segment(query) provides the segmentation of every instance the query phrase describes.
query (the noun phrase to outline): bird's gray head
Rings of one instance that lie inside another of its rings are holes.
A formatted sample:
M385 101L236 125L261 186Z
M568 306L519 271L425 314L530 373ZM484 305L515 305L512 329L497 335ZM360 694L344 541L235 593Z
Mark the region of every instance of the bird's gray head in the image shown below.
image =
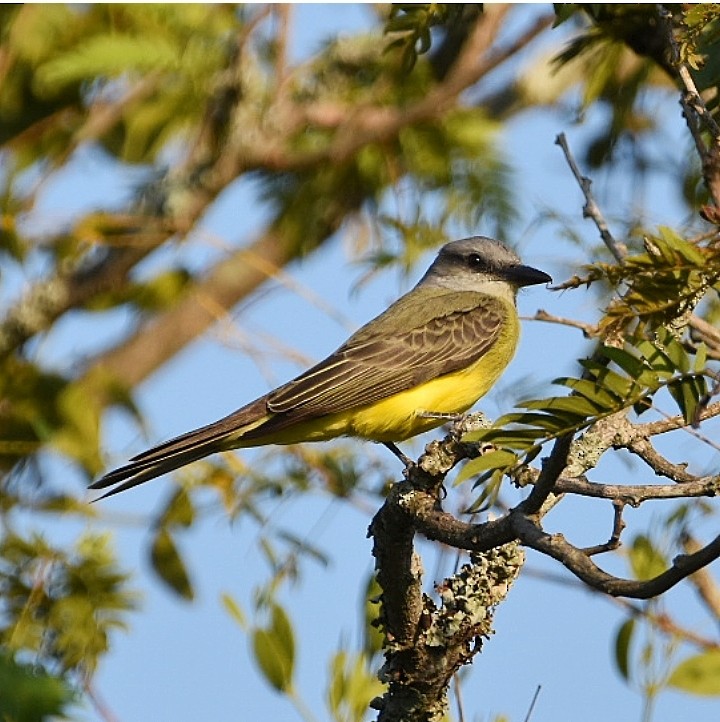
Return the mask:
M421 280L418 285L431 285L461 291L477 291L495 293L506 291L514 295L518 288L529 285L551 282L551 277L542 271L522 264L521 260L517 254L499 241L484 236L476 236L451 242L442 247L437 257Z

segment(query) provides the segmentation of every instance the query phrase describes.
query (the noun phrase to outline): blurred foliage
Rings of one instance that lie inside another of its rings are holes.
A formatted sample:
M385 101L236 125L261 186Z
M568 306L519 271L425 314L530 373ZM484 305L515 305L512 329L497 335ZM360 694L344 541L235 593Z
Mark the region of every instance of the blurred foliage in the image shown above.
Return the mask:
M454 4L398 4L391 5L390 14L385 26L385 32L390 40L385 47L385 52L390 52L396 49L400 51L402 72L408 73L413 70L420 55L428 52L433 44L431 30L438 27L444 30L450 30L465 18L468 8L482 8L481 4L476 5L460 3Z
M663 326L683 328L686 324L688 315L710 290L720 290L720 249L717 244L701 245L685 240L670 228L661 228L658 235L647 234L642 238L646 253L630 255L621 263L611 264L597 263L587 267L587 275L574 277L559 286L560 289L575 288L603 280L612 288L624 287L622 295L609 304L599 326L603 338L612 342L621 342L627 333L641 335Z
M711 646L704 646L700 652L695 651L695 632L675 625L675 621L667 612L663 598L650 600L641 607L629 607L630 615L619 627L615 635L615 663L618 671L627 682L638 689L645 698L646 712L651 709L658 696L664 689L671 688L695 695L720 696L720 672L717 649ZM669 514L662 515L657 521L650 536L642 534L635 536L625 553L633 578L647 579L666 569L669 556L683 552L683 538L711 512L704 502L690 501L683 503Z
M92 675L102 655L109 649L109 637L113 631L126 629L125 616L137 606L135 596L128 588L129 575L118 570L107 536L87 534L80 538L72 550L53 547L39 535L25 537L6 531L0 543L0 639L4 648L13 654L32 654L37 663L51 671L80 673L83 677Z
M667 681L668 686L680 690L694 694L720 697L720 649L709 649L705 651L686 658L675 667Z
M607 174L629 170L639 182L658 165L648 148L662 142L657 99L678 100L667 23L659 5L563 4L534 11L556 20L541 36L554 41L552 63L533 46L535 34L521 40L514 11L474 4L377 5L373 31L329 39L302 63L289 60L290 8L246 5L120 5L5 5L0 8L0 271L4 290L0 340L0 718L21 722L60 715L96 669L135 605L128 575L119 570L106 536L86 534L62 548L31 530L20 535L16 520L39 513L88 519L93 513L46 465L50 451L89 478L103 468L100 426L106 407L119 406L143 426L132 396L138 383L156 368L145 360L158 354L151 329L198 292L215 319L225 308L201 286L217 267L184 266L173 254L189 246L207 251L201 221L238 182L258 183L265 225L256 238L273 238L272 262L280 266L317 250L339 229L354 223L356 251L370 274L393 267L408 274L425 252L460 234L517 235L517 221L528 200L517 195L518 181L504 154L522 112L548 107L571 122L601 108L607 115L584 150L584 164ZM502 503L503 473L536 454L547 440L621 410L641 412L666 392L690 424L714 392L714 369L704 346L689 343L685 323L693 310L715 321L720 261L716 237L697 242L687 230L664 229L626 239L633 252L620 264L594 262L559 287L568 291L592 284L610 298L598 315L603 361L584 361L587 377L558 380L572 394L534 400L484 433L499 449L466 465L460 480L485 473L475 511ZM345 447L290 448L261 457L252 469L230 454L195 465L177 476L182 482L148 521L148 556L155 574L172 593L191 601L197 593L183 550L183 534L210 512L255 523L268 581L256 589L256 607L250 616L227 594L223 604L248 636L262 677L299 708L294 682L299 657L290 607L280 602L285 583L296 583L305 563L329 564L330 551L270 518L266 510L275 498L321 492L343 501L381 498L386 481L382 467ZM327 701L333 720L358 720L380 688L368 669L380 646L373 581L364 589L363 652L341 648L330 662ZM678 50L716 117L720 82L720 5L670 6ZM123 177L127 192L78 211L62 224L44 217L44 190L79 170L88 154ZM717 654L689 654L661 680L693 694L717 694ZM101 349L75 336L66 358L48 361L43 344L91 317L100 324L126 320L118 336ZM690 214L708 200L698 157L688 152L686 167L665 169ZM473 77L464 50L475 28L497 21L487 56L512 71ZM637 537L629 553L630 567L640 579L668 557L649 535ZM627 680L643 663L631 653L638 623L627 621L617 635L616 662ZM132 362L111 366L115 349L144 339ZM243 244L220 238L223 253L243 255ZM224 298L233 279L221 277L218 298Z
M339 650L330 663L330 683L328 689L328 705L334 722L361 722L365 719L370 702L377 697L381 696L384 690L384 686L370 667L368 660L363 653L353 655L344 650Z
M64 717L68 707L74 696L72 690L65 681L39 670L36 665L18 663L4 652L0 657L0 719L9 722L41 722Z

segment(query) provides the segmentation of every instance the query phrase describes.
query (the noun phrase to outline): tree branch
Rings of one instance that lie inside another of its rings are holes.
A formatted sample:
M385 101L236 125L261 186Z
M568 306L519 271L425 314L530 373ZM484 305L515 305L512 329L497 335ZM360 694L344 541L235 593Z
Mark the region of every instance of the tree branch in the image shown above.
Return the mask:
M717 583L712 577L708 569L699 569L690 577L690 581L695 588L698 595L708 610L712 614L715 619L720 619L720 588ZM689 554L697 553L702 548L698 541L689 534L685 534L682 540L684 550Z
M492 610L506 595L524 561L524 556L514 543L496 547L483 554L471 555L471 564L463 565L460 571L436 587L442 604L438 605L421 591L421 567L412 545L419 521L409 510L415 500L422 498L426 504L439 510L442 484L446 474L460 458L464 458L468 449L457 440L457 434L451 434L441 442L432 442L415 467L408 469L406 482L394 486L370 525L378 581L382 589L380 620L386 634L385 661L380 677L390 685L384 697L373 702L373 706L380 710L379 722L424 722L442 717L447 707L447 690L454 673L480 650L483 638L491 633Z
M678 484L653 485L649 484L641 485L608 484L588 481L581 478L562 477L556 482L555 493L574 494L588 497L621 501L635 507L647 501L666 499L709 497L720 496L720 476L698 478L694 481Z
M687 65L682 59L679 47L674 32L676 19L666 5L659 5L660 16L667 21L668 33L668 42L671 52L672 64L676 72L677 78L684 89L680 101L688 128L692 136L701 161L704 181L716 207L720 207L720 128L710 112L697 88ZM710 144L707 145L703 136L703 128L710 134Z
M621 535L626 526L622 515L627 502L615 499L613 501L613 528L609 540L603 544L593 546L584 548L581 551L589 557L602 553L616 550L621 545Z
M515 528L522 543L560 561L565 567L589 586L606 594L641 599L649 599L665 592L690 575L709 564L720 556L720 536L694 554L677 556L674 560L671 567L660 575L648 580L631 580L619 578L609 574L598 567L585 553L568 542L560 534L552 535L545 532L529 518L516 515L515 520Z
M627 249L624 244L619 243L613 236L605 219L591 191L592 180L582 174L571 152L564 133L560 133L556 138L555 143L561 147L567 162L584 195L586 201L583 210L583 217L592 219L600 233L601 238L618 263L622 264L627 253Z

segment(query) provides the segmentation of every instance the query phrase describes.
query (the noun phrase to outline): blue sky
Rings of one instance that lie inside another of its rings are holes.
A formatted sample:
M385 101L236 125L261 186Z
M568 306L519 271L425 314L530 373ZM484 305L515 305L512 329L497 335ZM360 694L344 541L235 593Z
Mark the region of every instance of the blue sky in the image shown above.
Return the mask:
M198 592L197 602L187 605L162 589L149 572L147 558L148 531L141 524L142 514L159 506L171 491L171 481L163 478L103 504L93 530L113 532L124 566L137 572L135 587L143 593L142 611L132 618L130 634L118 634L97 678L97 689L118 718L126 722L177 721L295 720L299 717L284 698L273 693L253 666L247 638L221 606L220 594L229 593L250 610L253 588L265 575L256 547L257 528L243 519L233 526L219 512L181 537L181 546ZM532 722L640 720L641 698L619 679L612 662L612 635L623 618L617 605L575 584L567 586L540 580L538 573L564 574L559 565L530 552L528 568L497 615L495 633L470 669L462 687L466 708L482 720L500 714L522 721L538 684L542 686ZM148 422L146 439L121 411L108 413L104 427L108 464L113 465L151 444L221 417L301 369L286 360L271 364L269 378L242 351L242 337L266 328L312 361L322 357L346 339L349 329L291 290L273 282L266 293L177 356L139 388L137 400ZM341 641L352 649L358 642L361 615L360 594L372 567L366 512L320 495L275 501L271 519L332 552L329 568L306 563L301 582L282 594L298 629L298 689L322 721L329 655ZM512 240L526 261L563 280L585 257L558 233L558 225L537 220L546 209L576 217L579 233L596 244L597 230L581 219L582 197L553 139L564 130L577 153L595 125L607 119L599 112L574 125L560 113L532 112L514 119L504 131L503 146L515 170L525 213ZM387 272L354 293L349 292L363 272L352 257L346 228L323 251L288 270L300 286L314 290L353 326L361 325L406 290L425 271L423 262L408 280ZM515 400L576 369L573 361L588 347L576 330L526 322L518 355L499 384L480 405L492 417L508 410ZM150 267L183 257L199 267L250 238L262 222L252 183L243 183L227 194L204 222L204 233L187 248L167 248L148 261ZM95 153L83 152L68 173L48 186L42 206L45 222L56 222L130 188L128 176L105 166ZM120 312L110 325L74 318L62 322L37 351L60 368L71 368L86 353L120 334L130 319ZM292 25L296 58L312 51L324 37L338 30L352 32L368 24L369 10L361 6L297 6ZM548 516L548 527L583 545L606 540L611 527L612 508L576 499ZM520 314L531 315L540 307L561 315L595 320L598 300L592 292L553 293L539 286L520 294ZM664 691L654 721L716 719L716 703ZM685 212L669 194L666 181L652 181L649 225L682 224ZM598 178L595 187L609 218L627 211L630 187L617 179ZM688 146L678 106L667 119L668 154L680 156ZM614 461L599 468L597 477L621 482L636 471ZM690 588L672 590L670 599L688 610L697 609ZM62 483L78 488L70 467L55 459L49 462ZM647 507L628 512L628 520L639 529L657 512ZM422 544L429 579L435 567L433 550ZM72 525L51 532L68 539L80 530ZM385 449L367 445L367 452L385 460ZM621 558L610 561L611 570L627 573ZM87 708L85 720L96 720L95 712ZM709 452L703 464L717 459Z

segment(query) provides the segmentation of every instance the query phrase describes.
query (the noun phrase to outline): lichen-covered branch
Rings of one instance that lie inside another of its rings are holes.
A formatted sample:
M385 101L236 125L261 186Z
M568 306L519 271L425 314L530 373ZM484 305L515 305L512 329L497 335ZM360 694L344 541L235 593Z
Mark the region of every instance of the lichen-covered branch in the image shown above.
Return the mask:
M416 466L408 471L406 482L395 486L377 519L381 520L393 513L404 519L401 526L394 524L393 528L411 529L431 539L470 552L481 553L515 541L555 558L580 579L593 588L611 595L645 599L662 593L720 556L720 537L690 554L677 557L666 571L649 580L624 579L607 573L590 559L595 555L618 547L624 526L622 511L626 505L636 506L648 500L707 497L720 495L720 476L697 477L687 473L678 465L667 466L652 454L644 453L643 460L658 474L673 478L675 484L604 484L586 480L584 473L568 474L575 441L569 436L561 437L539 471L527 469L518 476L533 487L526 500L497 519L479 523L466 522L443 510L439 489L448 471L473 453L471 447L458 441L456 432L449 435L441 442L430 444ZM615 508L613 531L608 541L583 549L574 546L561 535L546 533L542 527L542 519L548 508L548 502L556 503L563 494L574 494L612 501ZM596 431L595 440L603 451L613 446L636 445L644 433L665 431L665 426L632 424L623 417L612 419ZM373 533L381 528L374 523Z
M480 650L483 638L490 634L494 607L503 600L522 567L524 555L514 542L471 555L470 563L463 565L459 572L436 586L440 603L422 593L420 560L413 547L413 539L418 530L417 517L407 509L403 500L412 495L412 487L422 496L435 498L435 505L439 507L442 481L448 469L431 474L421 468L424 460L434 466L442 466L448 450L436 443L431 454L426 454L418 466L410 471L408 481L393 488L383 506L373 519L369 533L373 537L378 581L382 589L380 622L386 637L385 660L380 676L388 685L388 692L372 704L379 710L379 722L429 722L444 719L447 711L447 692L452 676ZM462 447L453 436L444 441L462 456Z

